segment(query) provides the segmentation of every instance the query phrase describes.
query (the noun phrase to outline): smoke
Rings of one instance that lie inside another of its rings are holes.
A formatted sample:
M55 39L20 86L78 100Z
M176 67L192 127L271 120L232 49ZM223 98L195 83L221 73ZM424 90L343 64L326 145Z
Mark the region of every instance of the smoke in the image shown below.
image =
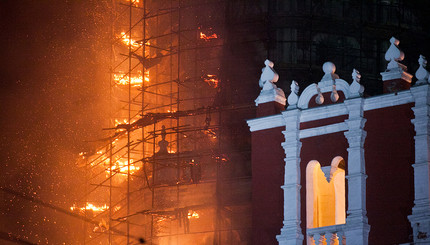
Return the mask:
M104 121L109 95L109 10L107 2L101 1L0 1L0 8L0 101L1 117L0 138L0 163L2 175L0 186L66 210L77 197L77 193L84 183L80 183L82 172L75 165L76 156L81 151L91 147L90 141L105 136L100 129L108 124ZM2 190L0 208L0 232L6 232L19 239L33 243L61 244L76 241L82 225L80 220L58 212L58 210L41 205Z

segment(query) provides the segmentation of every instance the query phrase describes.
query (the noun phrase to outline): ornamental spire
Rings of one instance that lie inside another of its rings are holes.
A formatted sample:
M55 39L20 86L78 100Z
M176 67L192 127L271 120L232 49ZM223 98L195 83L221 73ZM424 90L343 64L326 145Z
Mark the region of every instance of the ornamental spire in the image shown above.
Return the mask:
M419 67L415 74L416 78L418 79L416 83L416 85L424 84L428 82L429 76L429 72L425 69L427 64L427 62L426 58L422 55L419 56L418 62L420 66Z
M324 63L322 68L325 74L321 80L320 82L326 81L328 80L333 81L331 80L339 79L339 77L336 73L335 75L336 68L335 64L329 61Z
M391 37L390 42L391 44L385 55L385 59L389 62L387 66L387 71L389 71L389 70L401 67L402 66L398 63L404 59L404 52L400 50L398 46L400 42L399 40L394 37Z
M364 90L364 86L360 84L361 76L361 75L358 70L354 69L353 68L352 77L353 81L350 86L349 91L350 89L350 96L353 97L358 97L363 94Z
M299 87L297 82L293 80L290 87L291 88L291 92L289 96L288 95L288 100L289 108L295 108L297 104L298 100L298 97Z

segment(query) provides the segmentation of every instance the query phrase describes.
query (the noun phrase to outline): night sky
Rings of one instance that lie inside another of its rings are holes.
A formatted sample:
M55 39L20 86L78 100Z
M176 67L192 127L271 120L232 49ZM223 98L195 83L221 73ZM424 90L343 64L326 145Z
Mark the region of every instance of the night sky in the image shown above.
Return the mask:
M104 108L109 101L109 60L110 34L109 21L111 17L106 1L56 1L52 0L36 1L1 0L0 5L0 113L0 163L1 169L0 188L0 238L4 238L5 233L33 243L52 244L72 243L77 239L77 233L82 222L75 218L62 214L54 208L43 207L38 203L27 200L33 198L62 209L68 209L79 197L82 179L78 176L83 173L75 164L79 152L86 150L92 145L91 141L101 138L107 133L101 129L107 125ZM10 194L10 189L27 196L27 199ZM8 244L4 240L0 240L0 244Z

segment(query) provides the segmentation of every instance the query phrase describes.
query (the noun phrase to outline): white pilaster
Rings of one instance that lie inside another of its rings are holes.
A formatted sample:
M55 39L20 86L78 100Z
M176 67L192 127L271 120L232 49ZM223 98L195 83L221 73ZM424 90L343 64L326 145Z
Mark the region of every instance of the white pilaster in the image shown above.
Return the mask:
M348 180L348 207L345 232L346 240L346 244L351 245L367 245L370 228L367 218L366 203L366 180L367 176L365 170L364 145L366 134L364 127L366 120L363 116L363 111L364 99L360 98L348 99L344 102L348 109L349 117L346 121L349 130L344 133L349 143L348 154L348 162L347 166L348 170L348 176L346 177Z
M294 109L283 112L283 116L285 120L286 126L285 131L283 131L285 137L285 141L282 145L285 151L286 156L285 161L285 169L284 184L282 188L284 191L284 216L283 227L281 230L281 234L276 237L280 245L302 245L304 237L300 226L301 222L300 208L301 204L300 197L300 191L301 187L300 182L300 157L301 143L299 138L300 126L300 109Z
M416 134L415 139L415 163L412 165L414 169L414 185L415 195L414 206L412 210L412 215L408 216L410 222L413 229L414 242L418 244L430 244L430 205L429 182L430 176L429 172L430 162L429 152L430 140L430 122L429 118L430 112L430 104L429 100L430 96L428 83L422 85L413 87L410 89L415 101L415 105L412 109L416 118L411 120L414 125Z

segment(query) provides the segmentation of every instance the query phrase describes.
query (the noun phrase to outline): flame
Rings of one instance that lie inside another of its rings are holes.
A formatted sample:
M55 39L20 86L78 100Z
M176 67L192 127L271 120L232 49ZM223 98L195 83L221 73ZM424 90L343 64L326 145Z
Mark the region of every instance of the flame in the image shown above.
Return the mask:
M121 119L123 120L119 119L115 119L114 126L115 124L115 127L122 124L128 124L128 119Z
M140 2L140 0L125 0L128 2L132 2L132 4L135 4L133 5L138 6Z
M149 70L146 70L144 76L144 77L140 74L136 76L132 76L131 79L129 79L129 77L126 73L122 72L120 72L113 74L113 79L117 85L128 85L129 81L130 80L131 80L131 85L134 87L141 87L142 85L142 80L143 78L145 82L149 82Z
M206 41L209 41L211 39L217 39L218 37L216 33L214 33L211 35L207 35L202 32L200 32L200 39L202 39Z
M72 204L74 205L70 207L71 212L72 211L79 210L79 211L84 212L87 210L92 210L94 212L101 212L105 211L109 209L109 205L108 207L105 203L103 206L97 206L91 203L89 203L87 202L85 206L86 207L77 207L76 204Z
M202 78L204 81L205 82L210 86L214 88L217 88L219 83L219 81L216 75L207 74L207 75L202 76Z
M197 219L199 218L199 214L195 211L191 210L189 210L187 217L189 219L193 219L191 218Z
M122 33L117 37L120 38L122 43L127 46L131 45L132 48L136 49L142 46L142 44L130 38L131 37L124 32L120 32Z
M122 160L124 161L118 160L112 165L112 170L113 172L117 172L123 174L127 174L128 172L128 165L127 160ZM134 160L132 159L130 159L130 174L134 173L140 169L140 167L138 166L133 165ZM109 165L109 159L106 159L105 161L105 165ZM106 170L106 173L108 174L110 173L110 169L109 166Z

